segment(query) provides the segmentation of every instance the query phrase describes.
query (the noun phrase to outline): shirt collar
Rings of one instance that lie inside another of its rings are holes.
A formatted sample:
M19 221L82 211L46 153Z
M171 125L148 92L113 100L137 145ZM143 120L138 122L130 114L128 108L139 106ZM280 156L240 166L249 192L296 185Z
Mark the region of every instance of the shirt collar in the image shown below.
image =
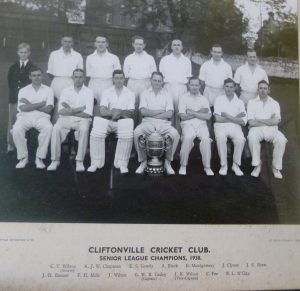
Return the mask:
M66 54L69 55L73 56L74 55L74 51L72 47L71 50L69 54ZM66 55L63 49L61 46L60 51L63 55Z
M261 102L263 102L260 98L258 94L257 96L254 100ZM267 98L266 102L268 102L272 101L272 98L269 96L267 96Z
M215 65L215 63L212 57L211 56L210 62ZM219 65L224 63L224 61L222 57L219 64Z
M138 56L143 56L147 53L143 50L141 54L137 54L134 50L133 55Z
M234 96L233 99L229 102L234 101L239 99L235 93L234 92ZM227 101L228 100L229 100L227 96L226 95L225 93L224 95Z
M42 89L40 88L45 88L45 85L43 84L42 83L38 90ZM35 90L35 88L34 88L32 83L30 84L31 86L31 88Z
M93 54L97 56L99 56L99 55L96 49ZM103 55L104 56L108 54L108 52L106 49L105 52L100 55Z
M26 66L29 60L28 58L27 60L23 61L20 60L19 62L20 68L23 62L25 67Z

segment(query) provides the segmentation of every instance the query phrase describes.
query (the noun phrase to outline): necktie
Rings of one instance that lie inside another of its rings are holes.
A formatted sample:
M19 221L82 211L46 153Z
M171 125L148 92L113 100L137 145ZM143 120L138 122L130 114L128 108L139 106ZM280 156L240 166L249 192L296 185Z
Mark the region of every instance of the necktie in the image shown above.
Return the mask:
M24 62L21 62L21 69L22 71L25 67Z

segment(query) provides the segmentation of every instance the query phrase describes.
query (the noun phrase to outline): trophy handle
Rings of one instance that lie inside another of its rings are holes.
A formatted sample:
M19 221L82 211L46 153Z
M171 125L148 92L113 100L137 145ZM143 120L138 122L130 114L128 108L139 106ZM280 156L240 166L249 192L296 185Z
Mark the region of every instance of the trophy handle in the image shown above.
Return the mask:
M173 141L171 137L167 135L165 139L165 151L169 150L172 146Z
M143 150L146 150L146 136L144 135L140 135L138 138L138 142L140 146Z

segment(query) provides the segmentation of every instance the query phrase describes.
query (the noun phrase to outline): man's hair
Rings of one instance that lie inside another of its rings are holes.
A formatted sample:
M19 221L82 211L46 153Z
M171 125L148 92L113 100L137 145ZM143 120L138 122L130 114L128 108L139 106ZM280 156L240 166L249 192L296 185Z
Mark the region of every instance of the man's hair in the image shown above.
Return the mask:
M96 42L97 38L104 38L107 43L108 43L108 38L105 36L97 35L99 36L96 36L95 40Z
M31 48L29 44L24 42L23 42L19 44L17 48L18 51L25 48L29 51L31 51Z
M214 48L221 48L223 50L221 45L219 44L213 44L211 48L211 50Z
M267 81L263 80L262 80L258 82L258 86L261 84L265 84L269 87L270 87L269 83Z
M188 83L191 84L189 83L193 80L198 80L200 85L200 79L198 77L194 76L193 76L189 78Z
M254 49L250 49L252 48L248 49L246 53L248 54L249 53L254 53L252 52L256 53L256 50Z
M69 34L65 34L60 38L62 39L66 37L74 39L73 38L73 36Z
M79 72L83 73L84 76L84 70L79 68L76 68L73 72L73 76L74 74L74 73Z
M152 79L154 75L158 75L159 76L163 79L164 79L164 75L160 72L158 71L154 71L151 75L151 79Z
M29 75L33 72L38 71L43 72L42 69L36 66L32 66L29 71Z
M235 87L236 83L235 82L232 78L228 78L224 80L224 85L226 85L228 83L233 83Z
M123 71L124 70L117 69L118 70L114 70L112 75L113 79L115 75L122 74L124 77L125 75Z
M145 40L142 36L136 35L132 37L132 43L136 42L134 41L138 39L143 40L143 41L145 45Z

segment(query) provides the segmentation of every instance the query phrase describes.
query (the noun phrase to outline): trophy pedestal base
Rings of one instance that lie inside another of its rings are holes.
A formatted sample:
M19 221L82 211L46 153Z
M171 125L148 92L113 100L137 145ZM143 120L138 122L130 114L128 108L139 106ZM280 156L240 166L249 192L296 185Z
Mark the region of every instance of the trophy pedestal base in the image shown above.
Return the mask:
M150 176L162 176L164 173L164 167L162 166L150 166L148 164L145 170L145 173L149 175Z

